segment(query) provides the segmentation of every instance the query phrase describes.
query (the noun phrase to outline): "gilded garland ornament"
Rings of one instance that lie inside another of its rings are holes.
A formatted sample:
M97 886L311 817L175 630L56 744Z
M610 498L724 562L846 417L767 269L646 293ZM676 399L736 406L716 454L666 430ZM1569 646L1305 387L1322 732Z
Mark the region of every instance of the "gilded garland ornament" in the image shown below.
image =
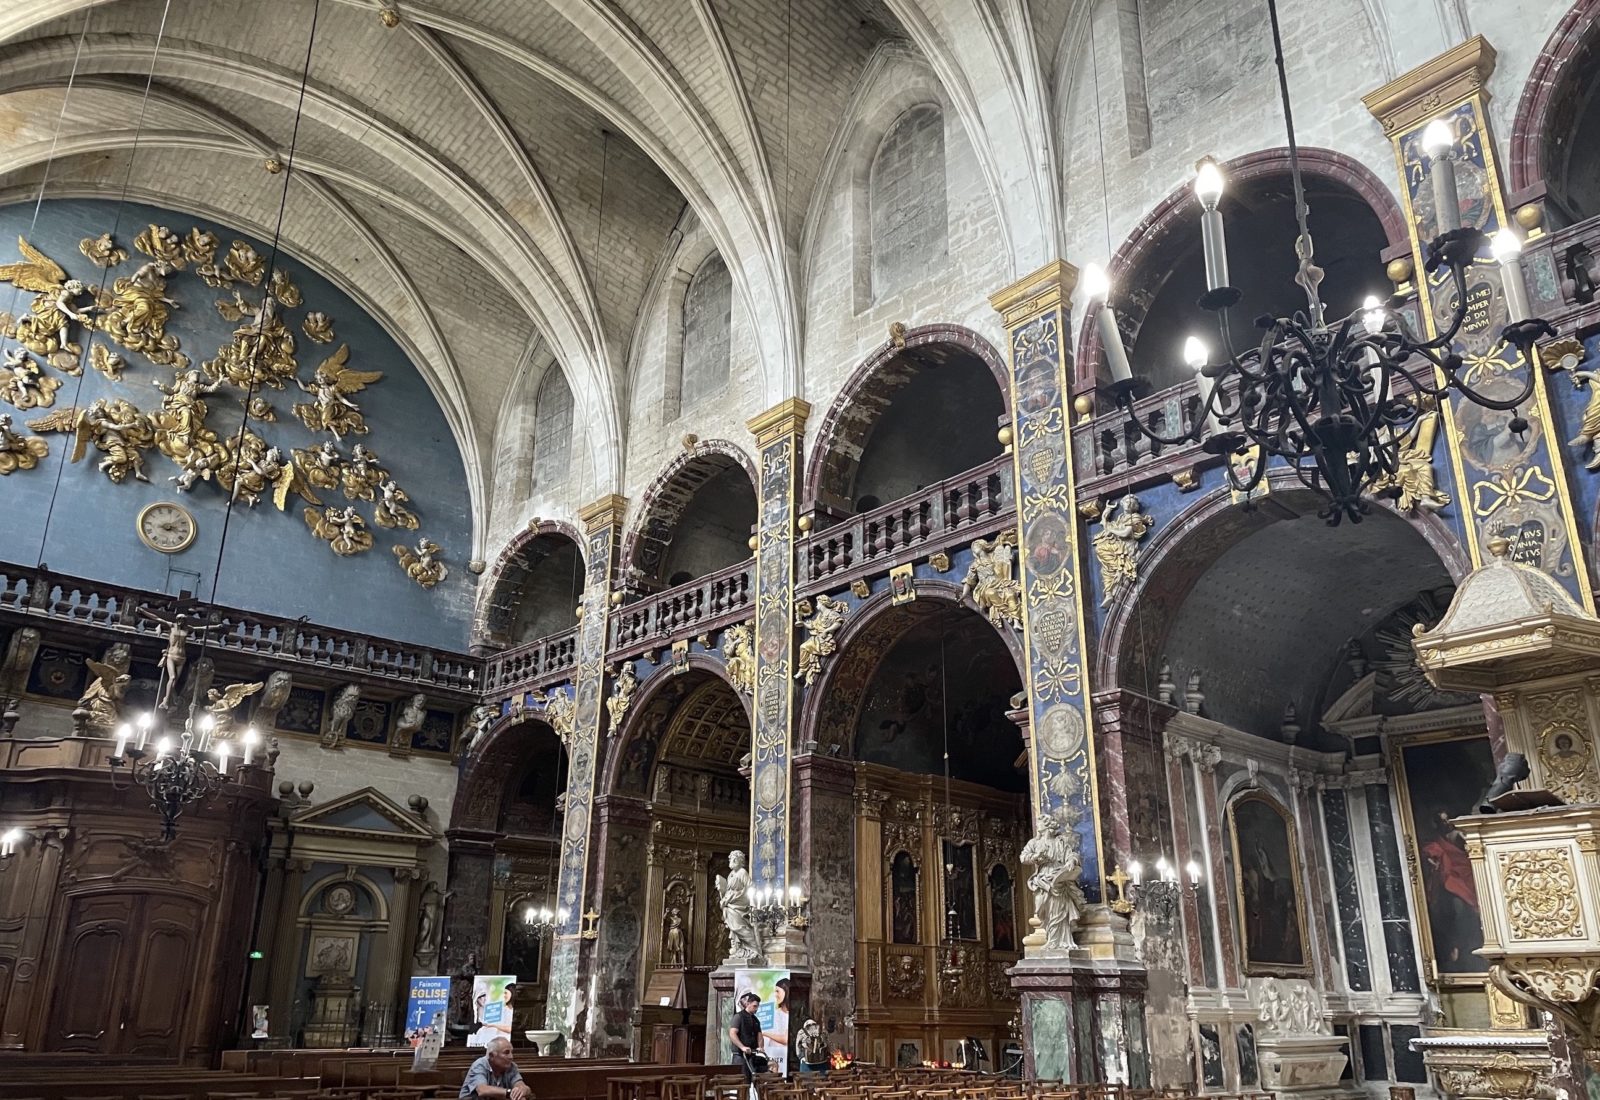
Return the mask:
M449 570L438 558L441 548L426 537L419 539L415 551L403 545L395 546L393 552L407 576L425 589L431 589L447 578ZM368 536L369 546L372 539ZM345 510L353 512L353 508Z
M836 651L835 635L842 626L850 605L821 593L816 597L815 604L810 600L803 600L796 604L796 624L806 631L807 637L799 646L795 679L801 679L809 687L821 671L823 658Z
M371 550L374 538L365 527L365 522L353 507L328 507L319 512L314 508L304 508L303 516L307 525L315 536L327 542L337 555L351 556Z
M128 259L128 252L116 245L111 233L105 232L98 237L82 239L79 244L80 252L96 266L105 269L114 268Z
M18 470L31 470L36 468L40 460L48 456L49 442L36 436L23 436L11 430L12 417L8 414L0 413L0 476L8 475Z
M349 397L384 377L381 371L359 371L348 368L349 348L346 343L316 368L311 386L295 378L297 386L315 398L312 402L297 404L293 407L294 414L312 431L327 431L338 441L350 434L366 434L370 431L359 408Z
M1104 511L1102 529L1093 539L1094 553L1101 566L1103 595L1101 607L1109 606L1119 593L1137 579L1139 544L1154 524L1154 518L1143 513L1139 499L1130 492Z
M44 373L43 368L30 357L24 347L15 347L6 356L3 370L0 374L0 399L24 411L36 408L47 408L54 405L56 394L62 384L60 380Z
M29 422L30 427L39 432L71 432L74 436L74 447L70 460L75 463L84 459L90 444L105 456L97 465L113 484L122 484L130 474L137 480L148 482L142 452L155 444L155 430L150 418L127 400L99 398L86 408L68 407Z
M635 663L631 660L625 660L614 674L615 678L611 695L607 699L607 707L609 718L609 735L614 736L620 731L623 721L631 705L639 684Z
M0 280L35 294L27 315L14 321L11 333L28 350L45 357L62 350L76 356L81 350L72 338L72 325L91 327L94 305L79 305L79 300L91 293L81 281L68 278L62 268L19 236L18 247L25 260L0 266Z
M976 539L972 546L972 561L963 581L962 598L971 600L978 609L984 612L993 626L1022 629L1022 603L1020 583L1015 575L1017 533L1013 530L1006 530L996 540Z

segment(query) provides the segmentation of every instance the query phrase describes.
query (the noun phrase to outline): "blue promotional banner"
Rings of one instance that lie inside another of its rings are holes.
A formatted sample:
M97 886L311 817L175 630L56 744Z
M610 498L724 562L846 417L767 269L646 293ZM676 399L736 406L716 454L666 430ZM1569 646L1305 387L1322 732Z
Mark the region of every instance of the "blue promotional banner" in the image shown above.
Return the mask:
M409 979L407 1007L404 1025L406 1038L413 1047L418 1046L428 1035L443 1032L449 998L451 978L438 976L413 976Z

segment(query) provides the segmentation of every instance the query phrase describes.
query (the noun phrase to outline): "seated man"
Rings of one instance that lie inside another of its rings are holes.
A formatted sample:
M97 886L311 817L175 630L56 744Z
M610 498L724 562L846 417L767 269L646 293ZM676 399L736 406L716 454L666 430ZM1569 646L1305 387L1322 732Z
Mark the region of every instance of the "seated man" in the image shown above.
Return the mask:
M486 1046L486 1053L471 1064L458 1096L458 1100L467 1100L474 1097L480 1100L531 1100L531 1092L513 1061L511 1041L503 1036L490 1039Z

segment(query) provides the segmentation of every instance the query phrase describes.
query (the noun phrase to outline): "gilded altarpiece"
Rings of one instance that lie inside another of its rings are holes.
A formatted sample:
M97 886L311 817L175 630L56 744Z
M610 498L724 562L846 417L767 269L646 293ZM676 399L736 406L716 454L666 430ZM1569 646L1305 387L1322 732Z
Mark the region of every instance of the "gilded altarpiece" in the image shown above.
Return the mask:
M1008 329L1015 464L1021 549L1018 554L1027 655L1027 681L1031 728L1030 776L1036 814L1056 817L1077 832L1082 859L1081 880L1088 901L1102 897L1101 846L1092 722L1084 670L1086 610L1081 589L1082 558L1075 506L1073 465L1070 453L1067 380L1071 358L1069 297L1076 282L1076 269L1059 260L990 298Z
M980 1037L991 1060L1009 1038L1009 1023L1019 1006L1007 972L1020 958L1020 933L1027 918L1018 859L1026 834L1027 809L1021 796L1008 796L978 785L953 781L947 797L941 780L868 764L856 764L856 858L857 1000L855 1014L856 1054L883 1064L895 1064L912 1045L926 1060L957 1060L961 1038Z
M585 580L577 642L577 664L575 690L571 706L571 733L567 740L569 771L563 825L558 892L561 908L567 909L567 919L558 926L549 964L546 1026L572 1036L575 1023L573 993L577 985L583 930L590 922L585 913L591 817L596 781L596 766L604 713L604 658L610 585L618 549L624 501L612 494L581 510L586 536Z
M1448 323L1458 302L1447 266L1425 271L1426 246L1438 232L1428 157L1422 148L1422 132L1433 119L1443 119L1455 136L1461 223L1484 232L1483 251L1468 273L1466 317L1453 342L1453 350L1463 358L1462 380L1492 398L1507 399L1519 393L1532 368L1498 335L1509 320L1500 267L1489 251L1489 239L1509 222L1485 106L1484 84L1494 66L1495 52L1482 37L1476 37L1363 99L1392 141L1401 178L1400 191L1410 229L1421 319L1427 335L1434 338ZM1509 538L1513 560L1539 568L1556 578L1584 607L1594 610L1591 581L1579 546L1575 512L1543 372L1534 369L1534 392L1520 413L1529 423L1525 432L1510 430L1516 412L1491 410L1457 396L1445 402L1447 438L1461 513L1474 566L1483 564L1490 538Z
M752 878L757 887L786 888L789 859L790 746L795 694L793 669L796 508L801 437L810 408L804 401L792 399L749 421L759 452L759 512L756 549L755 704L752 790L755 799L751 824Z

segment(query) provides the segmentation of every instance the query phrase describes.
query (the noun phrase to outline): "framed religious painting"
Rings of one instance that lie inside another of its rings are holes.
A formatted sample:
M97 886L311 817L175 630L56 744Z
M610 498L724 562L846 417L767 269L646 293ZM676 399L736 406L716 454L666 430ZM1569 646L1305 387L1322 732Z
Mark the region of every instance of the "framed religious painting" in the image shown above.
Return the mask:
M1395 737L1390 743L1401 830L1408 852L1419 934L1430 974L1436 984L1482 987L1488 972L1481 957L1474 953L1483 943L1483 931L1472 866L1462 836L1450 819L1473 812L1476 802L1494 779L1496 765L1487 732L1455 730L1409 737Z
M1292 816L1280 803L1262 792L1252 791L1233 799L1228 808L1242 958L1248 976L1297 976L1309 973L1309 956L1297 840Z

